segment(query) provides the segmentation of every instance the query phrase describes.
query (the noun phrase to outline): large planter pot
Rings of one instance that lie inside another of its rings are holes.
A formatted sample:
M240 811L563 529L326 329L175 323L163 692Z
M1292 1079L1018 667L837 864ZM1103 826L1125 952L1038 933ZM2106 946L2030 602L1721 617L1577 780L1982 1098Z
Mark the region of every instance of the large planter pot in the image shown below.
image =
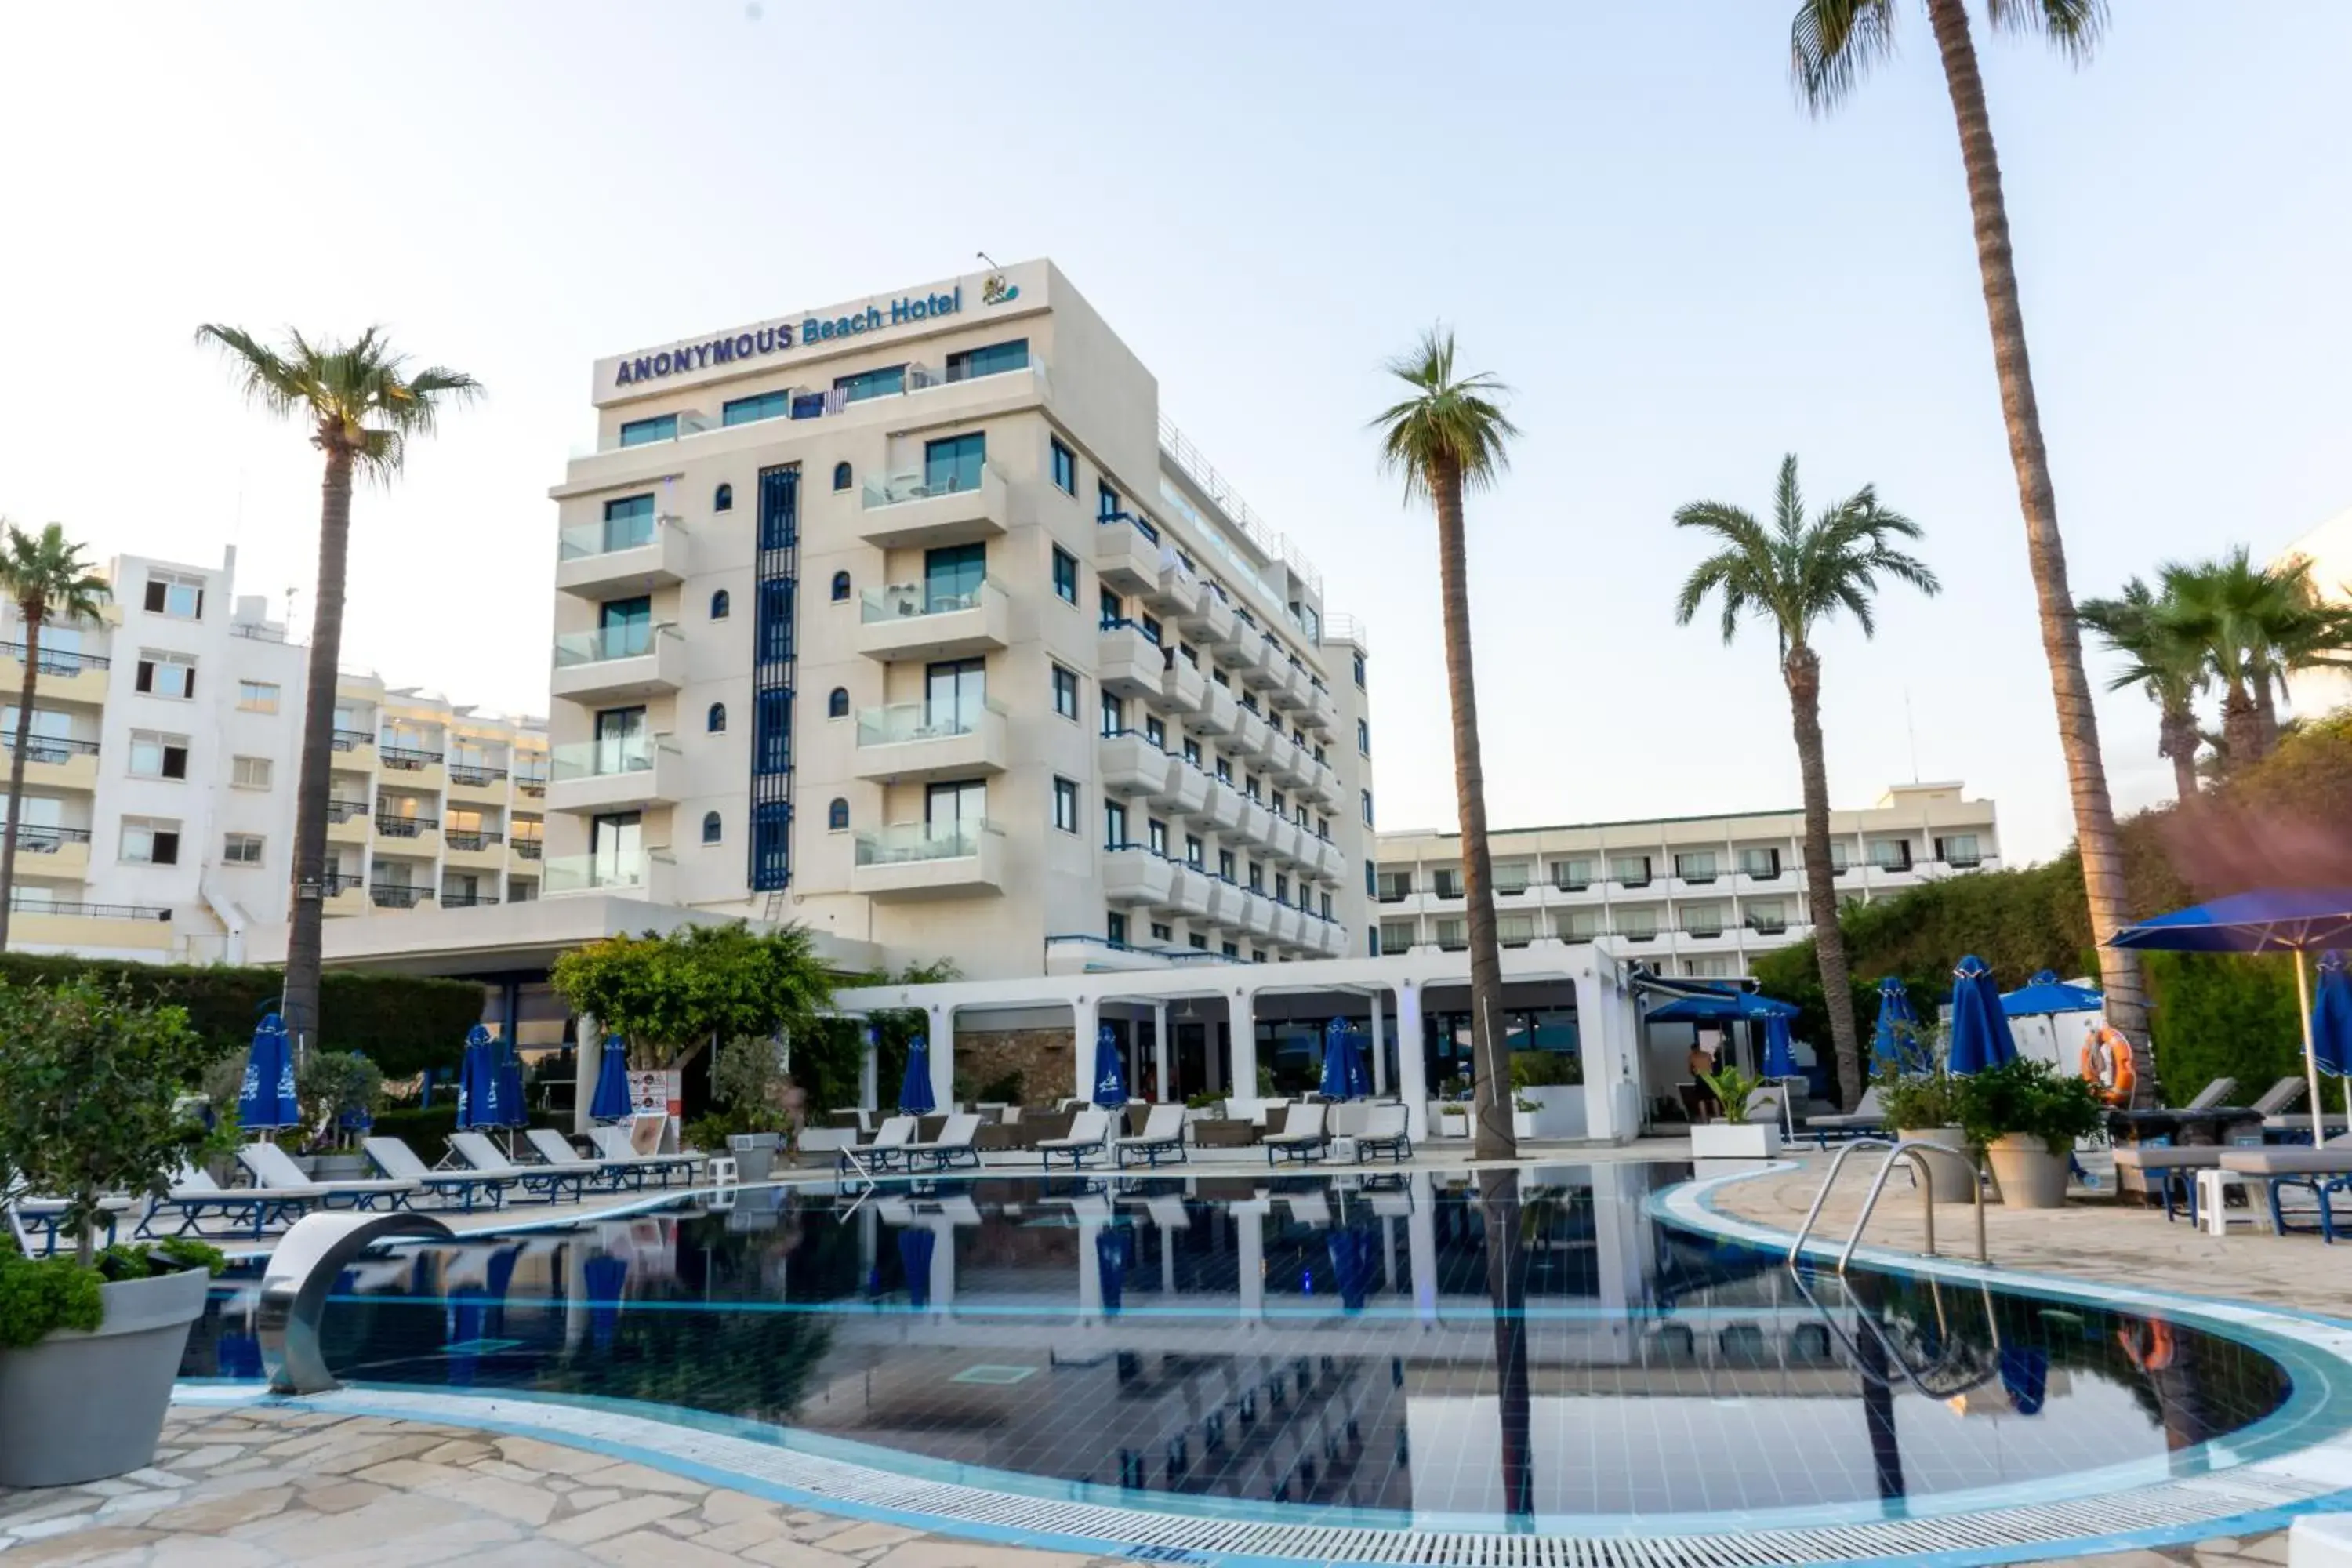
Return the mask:
M1897 1130L1896 1138L1955 1151L1958 1156L1929 1152L1922 1155L1927 1168L1930 1200L1937 1203L1965 1203L1973 1201L1978 1188L1975 1159L1964 1132L1957 1127Z
M1573 1139L1587 1136L1582 1086L1535 1086L1517 1092L1517 1097L1534 1102L1537 1108L1529 1111L1514 1110L1515 1136L1520 1139Z
M1467 1108L1449 1105L1438 1110L1433 1120L1437 1137L1467 1139L1471 1136L1472 1118Z
M0 1489L74 1486L151 1466L191 1324L203 1311L211 1279L201 1268L151 1279L104 1284L102 1322L95 1331L58 1331L29 1347L0 1352Z
M1776 1158L1780 1148L1780 1129L1777 1122L1707 1122L1694 1125L1691 1130L1691 1152L1694 1159L1731 1159L1758 1160Z
M363 1153L351 1152L318 1155L312 1162L310 1173L313 1180L322 1183L369 1179L374 1174L370 1162Z
M773 1162L782 1136L773 1132L761 1132L729 1136L729 1152L737 1163L739 1181L745 1183L761 1183L770 1179Z
M2064 1151L2052 1152L2041 1138L2011 1134L1993 1141L1987 1148L1987 1158L2006 1206L2024 1208L2058 1208L2064 1205L2068 1177L2068 1155Z

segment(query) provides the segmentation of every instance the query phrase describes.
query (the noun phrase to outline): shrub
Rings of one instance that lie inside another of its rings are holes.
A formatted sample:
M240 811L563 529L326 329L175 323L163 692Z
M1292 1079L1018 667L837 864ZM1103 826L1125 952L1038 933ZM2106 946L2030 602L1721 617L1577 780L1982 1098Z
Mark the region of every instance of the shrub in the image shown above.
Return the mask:
M978 1102L1000 1102L1010 1105L1024 1104L1025 1081L1024 1072L1014 1068L980 1085L975 1094L969 1098Z
M1746 1106L1750 1095L1760 1086L1762 1080L1732 1067L1727 1067L1715 1073L1700 1075L1719 1101L1727 1121L1737 1123L1746 1121Z
M2096 1133L2104 1127L2104 1109L2088 1083L2033 1058L2019 1058L1995 1067L1955 1079L1959 1123L1972 1144L1981 1146L2005 1135L2039 1137L2054 1152L2069 1151L2077 1140Z
M430 1107L397 1107L378 1112L373 1130L373 1135L401 1138L428 1166L438 1163L447 1153L448 1140L456 1130L456 1109L453 1098Z
M1512 1088L1516 1090L1537 1087L1581 1085L1583 1079L1580 1057L1572 1052L1543 1050L1525 1050L1509 1053L1509 1061Z
M1959 1103L1956 1082L1948 1073L1939 1070L1925 1075L1885 1074L1876 1082L1885 1125L1895 1130L1925 1130L1960 1125Z
M345 1113L362 1113L370 1118L383 1106L383 1072L372 1059L356 1052L320 1050L310 1052L297 1071L297 1097L305 1128L321 1129L331 1140ZM233 1109L233 1099L225 1107Z

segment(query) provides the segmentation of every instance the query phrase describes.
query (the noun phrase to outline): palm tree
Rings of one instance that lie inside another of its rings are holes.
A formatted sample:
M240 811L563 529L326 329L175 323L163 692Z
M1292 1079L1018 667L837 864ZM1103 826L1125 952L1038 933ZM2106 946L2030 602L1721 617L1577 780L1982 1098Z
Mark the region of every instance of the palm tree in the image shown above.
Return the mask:
M1868 637L1874 632L1873 596L1882 574L1934 595L1940 586L1931 569L1898 546L1922 536L1917 524L1880 504L1871 485L1806 520L1795 458L1791 453L1780 467L1772 526L1768 527L1742 509L1706 500L1677 509L1675 524L1713 534L1722 547L1693 569L1676 598L1676 622L1687 626L1712 595L1721 597L1721 637L1732 643L1744 615L1771 621L1778 634L1781 673L1790 697L1803 794L1807 889L1843 1102L1851 1107L1861 1099L1863 1077L1848 961L1838 917L1829 834L1829 804L1820 715L1821 664L1811 637L1814 626L1845 609Z
M2142 1045L2147 1040L2144 986L2137 954L2105 943L2128 919L2123 857L2099 746L2092 689L2084 667L2031 370L1999 167L1965 0L1924 0L1956 117L2005 422L2021 497L2046 660L2050 666L2062 749L2065 757L2095 942L2098 944L2107 1018L2116 1028ZM1895 0L1800 0L1791 32L1791 69L1799 90L1815 114L1834 107L1891 47ZM2087 58L2105 23L2105 0L1983 0L1994 26L2040 34L2072 60Z
M1465 491L1490 487L1508 464L1507 441L1519 434L1500 407L1508 389L1487 373L1456 374L1454 336L1441 326L1430 329L1412 351L1390 362L1386 369L1411 389L1411 395L1383 411L1370 426L1380 433L1381 468L1402 477L1406 504L1426 500L1436 516L1442 601L1469 942L1477 1111L1474 1155L1484 1160L1516 1156L1497 938L1473 669L1464 516Z
M5 544L0 544L0 591L16 605L23 628L23 672L9 763L5 835L0 833L0 949L5 949L9 934L26 761L29 752L40 662L40 635L45 622L95 620L110 595L109 585L80 556L81 546L68 540L60 524L50 522L37 536L2 521Z
M2168 563L2159 571L2165 597L2181 636L2189 640L2223 691L2221 756L2230 769L2251 765L2265 752L2258 692L2265 692L2273 678L2275 659L2269 642L2281 613L2276 588L2263 570L2252 566L2248 551L2242 546L2214 561L2196 563Z
M2198 752L2201 737L2193 702L2209 682L2204 649L2185 624L2176 602L2158 596L2144 581L2135 576L2116 598L2085 600L2078 607L2078 620L2103 637L2109 650L2124 657L2126 666L2108 683L2110 691L2140 685L2159 708L2158 754L2170 760L2175 776L2177 797L2185 804L2199 795Z
M412 374L380 331L372 327L352 342L312 342L289 329L284 345L268 345L240 328L207 322L197 330L196 340L219 346L245 395L271 414L305 422L324 459L318 574L297 806L283 1013L299 1054L318 1029L325 834L354 473L387 483L399 472L409 439L433 434L441 406L468 403L480 394L479 384L463 372L435 366Z
M2256 731L2265 754L2275 748L2283 731L2275 699L2288 695L2288 677L2294 672L2315 668L2352 667L2352 611L2325 602L2311 576L2312 562L2300 554L2263 570L2273 593L2259 623L2265 641L2259 661L2265 677L2256 687Z

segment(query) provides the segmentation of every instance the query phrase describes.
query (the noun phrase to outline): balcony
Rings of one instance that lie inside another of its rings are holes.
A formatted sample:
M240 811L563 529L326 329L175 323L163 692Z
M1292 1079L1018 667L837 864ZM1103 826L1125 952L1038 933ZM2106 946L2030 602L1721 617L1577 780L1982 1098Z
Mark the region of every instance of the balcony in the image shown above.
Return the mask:
M1164 616L1181 621L1185 617L1198 613L1207 591L1201 579L1171 551L1163 553L1155 584L1145 591L1145 598L1154 610Z
M1176 868L1172 862L1138 844L1130 844L1107 850L1101 862L1105 900L1116 905L1162 907L1170 902Z
M1009 647L1009 600L1002 586L990 580L969 594L930 594L920 584L904 584L862 594L856 644L859 654L884 662L901 659L940 660L980 656Z
M444 865L457 869L481 869L495 873L505 868L505 847L503 832L495 828L474 827L470 828L445 827L442 837L445 848Z
M1214 588L1205 585L1198 606L1192 612L1180 615L1179 624L1195 641L1217 647L1232 644L1237 625L1234 609L1229 600Z
M1273 904L1270 913L1268 933L1274 941L1288 945L1297 945L1303 934L1303 917L1301 911L1290 906L1277 902Z
M1176 915L1198 921L1209 918L1212 907L1212 879L1202 868L1187 865L1179 865L1174 869L1167 905Z
M1239 706L1231 689L1211 679L1204 687L1203 701L1194 726L1202 734L1212 737L1222 737L1231 734L1238 722Z
M599 854L544 858L541 861L541 892L543 897L599 893L642 897L648 886L653 851L640 850L631 855L608 851Z
M1274 819L1262 802L1244 795L1241 797L1238 821L1234 832L1253 845L1262 848L1265 843Z
M91 832L89 828L27 823L21 824L16 830L17 855L15 872L18 877L78 881L87 876L89 868Z
M494 894L444 888L437 896L437 902L443 908L474 908L497 906L501 900Z
M372 771L376 765L375 752L376 742L373 731L339 729L332 731L331 745L333 754L332 766L350 771Z
M366 895L366 883L363 878L356 874L329 871L323 879L322 913L331 917L348 917L364 914L371 906Z
M1007 764L1006 715L1003 705L992 700L968 704L909 702L861 710L856 713L855 776L875 782L917 782L1003 773Z
M1238 708L1232 733L1232 750L1248 756L1255 757L1264 754L1269 742L1269 731L1264 716L1246 708Z
M1100 738L1098 752L1101 787L1110 795L1127 796L1159 796L1171 790L1171 771L1183 765L1181 761L1156 746L1140 731L1126 730Z
M99 950L134 949L167 954L176 944L170 910L161 907L49 900L35 897L12 897L10 935L13 947L62 947L84 952Z
M557 591L597 601L650 595L656 589L681 583L690 573L690 537L679 518L666 516L651 519L603 519L572 525L558 531Z
M1202 875L1207 886L1208 910L1202 920L1213 924L1229 927L1239 926L1244 919L1244 894L1240 887L1230 880L1204 871Z
M98 782L98 761L100 749L99 742L35 734L29 737L26 752L25 784L28 787L84 792L94 791ZM14 731L0 735L0 752L14 757Z
M1227 782L1213 780L1205 807L1205 818L1211 826L1220 833L1228 834L1238 832L1244 816L1247 803L1241 792Z
M552 697L587 703L646 699L678 690L687 679L684 642L674 626L628 623L591 631L563 634L555 637L550 690Z
M1129 699L1160 696L1168 657L1160 646L1146 636L1138 623L1123 618L1103 620L1097 632L1097 679L1103 691Z
M444 753L437 750L380 744L377 749L379 769L389 776L384 781L404 789L437 794L446 788L448 781L444 764Z
M373 883L368 889L371 903L378 910L408 910L433 900L435 890L427 887L394 883Z
M993 466L983 463L975 474L944 470L934 483L919 474L896 475L880 483L868 482L862 487L858 533L869 543L884 550L929 548L983 542L1003 535L1007 529L1008 494L1005 479Z
M1294 740L1286 737L1278 740L1269 735L1269 763L1277 779L1286 786L1294 788L1306 784L1313 776L1313 762L1310 754Z
M1315 872L1325 881L1336 884L1343 874L1343 858L1338 846L1328 839L1318 837L1314 840L1312 847Z
M507 792L508 773L504 768L477 763L452 763L446 765L450 793L493 801L503 801Z
M525 864L515 868L520 869L535 866L543 859L543 840L539 837L519 837L509 840L509 848L518 862Z
M1121 594L1150 595L1159 590L1164 550L1155 527L1123 513L1111 518L1098 520L1095 531L1094 564L1100 578Z
M1746 916L1743 923L1749 931L1761 935L1778 937L1789 933L1790 922L1785 916L1751 913Z
M368 843L372 828L370 803L364 799L331 799L327 803L327 837L330 842L358 846Z
M1271 692L1283 687L1286 679L1288 665L1278 642L1271 634L1260 633L1255 640L1245 636L1241 639L1250 656L1239 668L1243 679L1247 685L1263 692Z
M1166 662L1162 671L1159 695L1168 707L1177 713L1189 717L1199 714L1206 704L1210 683L1195 665L1181 656Z
M105 657L68 650L43 648L38 655L36 699L98 705L105 702L111 660ZM22 692L26 645L18 641L0 641L0 689L13 697Z
M1307 726L1328 735L1335 729L1338 720L1336 700L1328 689L1318 679L1310 679L1303 719Z
M1272 900L1257 889L1244 888L1242 925L1252 934L1260 937L1270 937L1275 928L1276 908Z
M549 809L566 812L598 813L639 810L677 802L685 786L685 766L680 750L665 735L638 735L560 744L551 748Z
M856 834L850 890L873 898L903 900L999 895L1003 892L1004 848L1002 829L981 821L940 824L907 823Z
M437 817L391 813L379 809L373 818L377 852L436 858L439 847L435 840L440 823Z
M515 793L519 795L534 799L543 799L546 794L548 780L548 759L544 752L532 754L528 760L528 771L519 770L513 773L511 781Z
M1268 689L1267 700L1269 705L1289 711L1305 708L1308 690L1307 675L1302 665L1290 662L1285 655L1275 669L1278 681Z
M1205 813L1213 781L1202 769L1186 762L1180 757L1171 773L1168 784L1164 790L1154 793L1152 798L1176 815L1190 819L1198 818Z
M1295 823L1284 817L1270 814L1263 838L1269 854L1286 863L1297 863L1300 853L1300 831Z

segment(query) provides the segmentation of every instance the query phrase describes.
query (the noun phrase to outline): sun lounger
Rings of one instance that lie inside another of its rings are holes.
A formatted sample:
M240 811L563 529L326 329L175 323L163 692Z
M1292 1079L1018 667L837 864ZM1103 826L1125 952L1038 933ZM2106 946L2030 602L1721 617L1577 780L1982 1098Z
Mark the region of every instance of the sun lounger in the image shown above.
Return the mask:
M690 1179L704 1157L697 1152L663 1153L639 1151L633 1127L615 1124L593 1128L589 1134L600 1157L639 1186L647 1175L657 1176L666 1188L675 1175Z
M852 1154L866 1171L889 1171L905 1160L908 1149L913 1144L918 1122L916 1117L901 1115L887 1119L871 1140L848 1145L837 1156L836 1170L845 1173L853 1168Z
M544 1162L521 1165L512 1161L486 1136L478 1132L454 1132L449 1144L474 1174L502 1177L521 1186L525 1194L537 1195L552 1204L568 1189L574 1201L581 1197L586 1180L602 1175L602 1164L575 1158L561 1163Z
M259 1188L281 1192L317 1194L321 1208L345 1206L361 1211L404 1208L422 1184L387 1171L385 1177L316 1182L305 1175L282 1149L266 1141L240 1144L236 1155Z
M1268 1136L1262 1144L1267 1152L1269 1167L1280 1158L1288 1158L1308 1163L1327 1153L1331 1138L1324 1124L1328 1108L1320 1101L1292 1107L1286 1117L1282 1131Z
M2212 1079L2205 1088L2181 1108L2188 1110L2203 1110L2221 1107L2228 1097L2237 1087L2234 1078L2223 1076Z
M1092 1106L1087 1106L1076 1111L1069 1135L1060 1138L1040 1140L1036 1145L1045 1169L1050 1170L1056 1155L1068 1158L1075 1169L1083 1169L1085 1158L1089 1155L1101 1156L1108 1145L1110 1123L1108 1112Z
M388 1177L430 1192L446 1205L454 1197L467 1212L473 1212L478 1199L487 1193L491 1207L502 1207L507 1188L518 1179L511 1165L503 1173L428 1168L403 1140L391 1137L370 1137L362 1140L362 1150L373 1163Z
M1370 1107L1362 1130L1356 1135L1355 1145L1359 1160L1366 1162L1384 1154L1400 1163L1412 1156L1407 1108L1400 1104L1377 1104Z
M580 1156L572 1143L555 1128L541 1127L528 1129L525 1135L529 1147L541 1163L550 1167L567 1169L576 1168L608 1188L616 1189L632 1175L625 1166L606 1158Z
M1885 1121L1878 1090L1874 1087L1864 1089L1853 1112L1807 1117L1800 1131L1815 1137L1820 1147L1825 1149L1830 1139L1873 1135L1885 1131Z
M908 1143L903 1153L910 1170L920 1161L935 1170L945 1170L961 1162L978 1167L982 1161L975 1142L982 1120L976 1113L950 1113L933 1140Z
M1164 1156L1183 1163L1188 1159L1183 1141L1184 1109L1180 1105L1161 1105L1151 1107L1140 1133L1113 1139L1112 1149L1115 1163L1123 1169L1130 1154L1144 1159L1149 1165L1155 1167Z
M0 1194L0 1206L11 1211L27 1237L40 1236L44 1255L55 1251L68 1206L66 1200L30 1195L21 1186L13 1192ZM131 1198L110 1195L100 1200L100 1208L108 1246L115 1242L118 1219L133 1206Z
M2168 1222L2183 1209L2193 1226L2198 1218L2194 1175L2200 1170L2219 1168L2224 1150L2221 1145L2189 1145L2117 1144L2112 1151L2119 1184L2126 1174L2137 1171L2146 1190L2161 1197Z
M202 1234L201 1221L208 1216L219 1217L241 1232L248 1229L257 1238L273 1223L290 1223L324 1201L328 1189L315 1184L281 1188L222 1188L205 1170L184 1165L175 1174L169 1191L148 1201L132 1233L135 1239L153 1237L156 1220L176 1216L181 1223L173 1235Z
M2323 1238L2331 1245L2335 1237L2330 1195L2352 1189L2352 1133L2342 1133L2315 1148L2287 1147L2231 1149L2221 1151L2220 1168L2264 1184L2274 1231L2284 1235L2289 1230L2281 1201L2282 1190L2297 1186L2310 1190L2316 1203Z

